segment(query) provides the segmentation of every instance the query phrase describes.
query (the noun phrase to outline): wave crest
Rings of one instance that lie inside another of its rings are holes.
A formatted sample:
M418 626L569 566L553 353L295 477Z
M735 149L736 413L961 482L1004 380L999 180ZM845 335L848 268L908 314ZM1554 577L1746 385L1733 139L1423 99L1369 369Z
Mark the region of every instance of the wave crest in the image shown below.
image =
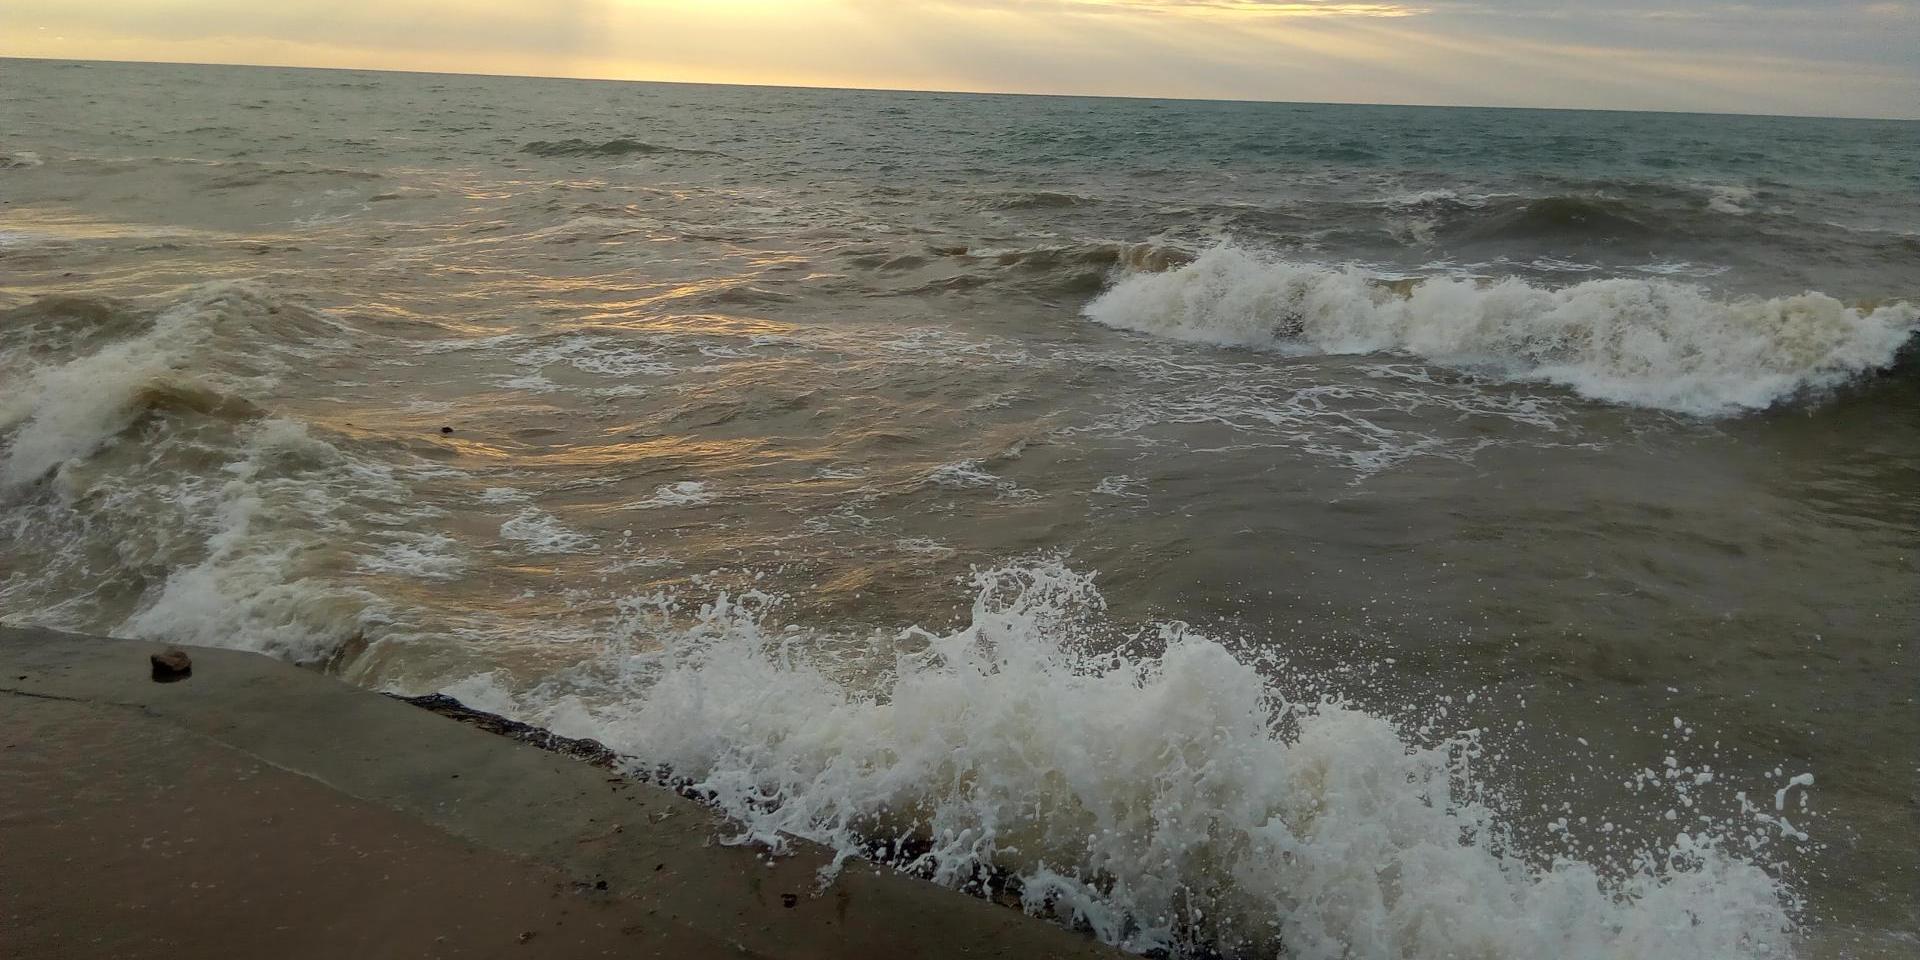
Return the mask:
M822 842L845 858L871 855L946 885L981 888L1012 876L1028 909L1088 925L1103 939L1138 951L1317 958L1384 956L1739 958L1785 955L1789 895L1759 867L1722 849L1765 850L1767 824L1708 821L1619 867L1519 850L1467 768L1485 761L1470 737L1423 747L1387 719L1332 702L1289 703L1257 667L1178 623L1159 627L1156 656L1100 653L1104 602L1090 578L1053 560L978 574L970 624L948 635L913 629L899 635L897 667L877 679L850 683L842 669L815 664L795 631L763 628L768 597L720 598L687 626L635 615L636 643L518 702L484 675L448 690L535 717L569 735L594 737L647 764L661 764L743 824L743 837L780 846L792 835ZM612 702L581 697L600 683Z
M1078 194L1056 191L1032 190L1011 192L989 195L982 199L981 204L985 209L1002 210L1053 210L1068 209L1092 204L1096 201Z
M1594 399L1706 416L1764 409L1810 390L1839 386L1863 374L1891 366L1920 323L1920 309L1903 302L1856 308L1820 292L1769 299L1716 299L1698 287L1656 280L1608 279L1549 289L1514 279L1488 283L1442 278L1394 284L1361 270L1271 259L1223 245L1168 273L1126 275L1084 309L1087 317L1104 325L1190 341L1256 348L1341 354L1395 351L1514 380L1555 383Z
M182 412L242 421L262 412L245 398L246 387L266 384L283 363L274 354L291 346L290 334L319 334L327 325L315 315L284 305L256 283L213 283L199 286L147 319L108 302L55 297L8 312L8 319L22 321L0 335L10 361L24 361L25 371L9 371L23 382L0 402L0 491L33 482L67 462L91 454L150 413Z
M1654 231L1626 204L1592 197L1553 196L1520 201L1475 217L1465 228L1464 237L1471 240L1530 241L1608 241L1646 237Z
M348 511L365 517L370 503L407 501L406 489L382 463L356 461L297 421L277 418L257 399L273 396L282 375L342 345L342 327L325 315L290 304L260 284L218 282L191 287L157 310L140 310L116 301L67 297L44 298L0 314L0 421L0 522L38 569L8 584L14 611L65 628L259 650L303 662L322 663L352 655L379 618L373 595L337 580L346 553L337 542Z
M621 137L599 142L576 138L554 141L532 141L523 146L520 152L543 157L597 157L608 158L662 154L683 154L713 156L718 155L708 151L658 145L626 137Z

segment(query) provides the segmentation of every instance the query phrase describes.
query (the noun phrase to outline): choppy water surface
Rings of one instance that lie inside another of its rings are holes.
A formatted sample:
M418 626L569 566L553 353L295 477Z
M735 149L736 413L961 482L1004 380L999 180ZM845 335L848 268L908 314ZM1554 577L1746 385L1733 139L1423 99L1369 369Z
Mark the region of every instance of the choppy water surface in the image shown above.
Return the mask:
M0 61L0 617L10 622L266 650L380 689L437 690L608 743L707 792L763 841L801 834L962 887L993 884L1133 950L1299 957L1896 957L1920 951L1915 838L1920 524L1920 167L1920 124L1890 122L884 94L275 70Z

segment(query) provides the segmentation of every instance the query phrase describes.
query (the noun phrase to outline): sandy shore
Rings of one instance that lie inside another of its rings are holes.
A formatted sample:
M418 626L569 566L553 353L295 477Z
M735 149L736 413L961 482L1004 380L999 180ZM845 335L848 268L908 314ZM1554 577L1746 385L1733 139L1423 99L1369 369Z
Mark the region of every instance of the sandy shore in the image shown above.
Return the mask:
M0 928L7 954L24 957L762 957L777 958L1116 957L1121 955L1069 931L957 893L864 866L850 868L823 891L814 875L825 856L812 847L772 862L756 850L713 843L719 823L710 811L675 794L265 657L191 647L192 678L168 685L151 681L148 659L159 645L0 628Z

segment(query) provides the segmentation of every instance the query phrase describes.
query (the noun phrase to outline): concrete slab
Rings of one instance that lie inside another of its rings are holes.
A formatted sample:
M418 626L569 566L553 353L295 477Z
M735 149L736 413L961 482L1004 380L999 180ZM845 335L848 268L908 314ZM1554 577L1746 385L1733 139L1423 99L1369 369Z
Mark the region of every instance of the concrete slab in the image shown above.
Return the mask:
M815 878L826 853L803 843L796 855L769 862L759 851L714 842L723 825L711 811L685 798L261 656L192 647L193 677L169 685L151 681L148 660L162 645L0 627L0 946L22 957L324 957L628 956L816 958L883 957L1117 957L1123 955L1073 932L961 894L865 865L852 866L823 891Z

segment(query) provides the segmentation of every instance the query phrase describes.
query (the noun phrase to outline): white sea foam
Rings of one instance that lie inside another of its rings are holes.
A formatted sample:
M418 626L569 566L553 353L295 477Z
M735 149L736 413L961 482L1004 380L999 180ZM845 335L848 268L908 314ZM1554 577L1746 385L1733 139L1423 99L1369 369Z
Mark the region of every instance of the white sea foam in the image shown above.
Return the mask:
M1392 196L1383 201L1384 205L1393 208L1414 208L1450 205L1472 208L1484 207L1491 198L1487 195L1468 193L1464 194L1454 190L1442 188L1418 191Z
M522 543L529 552L537 554L589 553L597 543L592 536L568 528L558 518L536 507L528 507L501 525L500 534L503 539Z
M131 423L141 410L136 398L146 385L169 372L176 357L155 347L148 337L111 345L86 358L35 372L21 388L0 401L0 431L18 430L0 457L0 486L16 486L36 480L66 461L92 453Z
M534 393L550 393L560 391L560 387L540 373L530 373L508 378L496 378L497 384L503 388Z
M0 455L0 489L34 481L68 461L92 454L133 422L144 410L142 399L157 388L179 387L194 391L197 378L209 375L208 370L188 371L218 330L247 325L273 307L266 292L257 286L243 283L214 283L197 287L176 303L161 311L142 335L112 342L92 353L31 371L24 384L0 397L0 433L12 432L12 438Z
M249 428L238 459L226 468L230 478L212 491L212 531L197 562L174 569L160 586L115 633L213 646L243 647L306 663L332 656L378 618L378 602L364 590L342 586L317 575L332 550L324 531L346 504L333 494L329 478L363 488L382 479L355 468L336 449L294 421L267 420ZM407 494L396 486L387 496L403 500Z
M531 495L519 489L510 487L489 487L483 491L479 498L479 502L486 504L504 504L522 502L531 499Z
M1510 379L1560 384L1591 398L1699 415L1716 415L1768 407L1809 389L1832 387L1889 365L1920 324L1920 309L1904 303L1857 309L1821 292L1770 299L1716 299L1698 287L1658 280L1606 279L1547 289L1513 279L1487 284L1448 278L1429 278L1402 296L1365 271L1265 258L1233 246L1221 246L1173 272L1127 275L1086 307L1086 316L1105 325L1191 341L1289 351L1349 354L1380 352L1405 353Z
M637 509L641 510L697 506L709 503L715 499L715 495L704 483L695 481L685 481L659 486L651 497L624 505L624 509Z
M1260 670L1180 624L1159 628L1160 656L1134 657L1085 653L1103 602L1087 577L1049 562L981 574L970 625L948 635L905 630L895 668L859 682L802 654L804 631L763 629L764 595L714 601L689 623L651 615L670 606L659 597L629 604L635 641L572 675L515 696L482 679L460 690L575 735L597 737L649 769L662 764L740 822L741 837L781 847L791 835L823 842L845 858L914 835L925 845L899 857L901 867L946 884L965 887L995 868L1019 877L1029 909L1088 924L1102 939L1137 950L1174 949L1196 937L1240 955L1309 958L1757 958L1789 955L1790 897L1762 868L1725 850L1766 850L1767 825L1693 822L1664 849L1614 858L1634 865L1624 877L1562 852L1520 849L1466 769L1488 764L1471 737L1425 746L1385 719L1333 703L1286 703Z
M999 487L1005 480L985 470L979 460L966 460L942 465L929 472L924 481L934 485L957 488Z
M637 348L610 338L578 335L528 348L511 358L516 364L540 369L563 362L581 371L610 377L663 376L673 374L677 368L663 358L658 348Z
M928 473L922 480L924 484L952 489L991 489L997 491L1001 497L1008 498L1028 499L1038 495L1035 491L1020 487L1017 482L994 474L986 470L981 460L971 459L941 465Z
M453 580L465 573L468 567L467 561L459 555L456 542L445 534L388 533L392 542L382 545L375 553L358 558L358 568L364 572L438 581Z
M257 650L303 662L324 659L348 646L382 615L376 597L335 580L349 499L368 517L373 506L406 506L414 499L388 466L354 461L295 421L272 418L247 398L274 384L292 359L309 360L337 341L338 327L326 318L284 303L255 283L210 283L190 289L147 321L103 305L100 317L65 317L67 335L44 338L45 352L0 399L0 497L16 535L51 548L43 575L54 579L92 562L85 551L106 549L121 560L120 580L141 590L129 605L101 604L94 615L112 609L114 618L89 621L87 627L125 635ZM155 414L151 430L127 430L149 414Z
M1753 212L1749 205L1758 195L1752 188L1734 185L1707 185L1706 189L1709 195L1708 208L1714 212L1737 216L1744 216Z
M1125 475L1115 475L1103 478L1091 491L1093 495L1125 499L1147 499L1145 495L1136 491L1144 482L1142 478Z
M955 549L938 540L929 538L902 538L894 541L895 547L903 552L916 555L929 556L950 556L956 553Z

